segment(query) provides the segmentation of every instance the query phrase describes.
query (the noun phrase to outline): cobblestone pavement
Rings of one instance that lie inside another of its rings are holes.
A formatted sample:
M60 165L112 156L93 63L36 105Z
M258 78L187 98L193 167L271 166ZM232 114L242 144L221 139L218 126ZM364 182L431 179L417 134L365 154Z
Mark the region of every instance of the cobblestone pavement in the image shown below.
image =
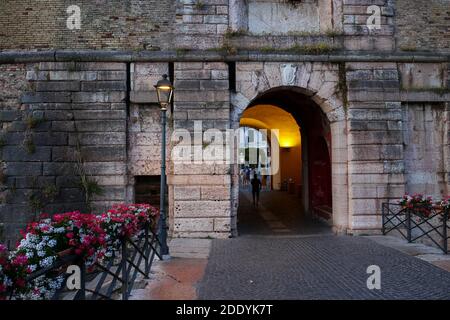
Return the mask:
M313 236L257 236L253 235L230 239L213 241L210 257L204 276L198 287L199 299L450 299L450 274L426 262L410 256L391 248L386 247L364 237L358 237L323 235ZM365 284L369 275L365 272L370 265L378 265L381 269L381 290L369 290Z

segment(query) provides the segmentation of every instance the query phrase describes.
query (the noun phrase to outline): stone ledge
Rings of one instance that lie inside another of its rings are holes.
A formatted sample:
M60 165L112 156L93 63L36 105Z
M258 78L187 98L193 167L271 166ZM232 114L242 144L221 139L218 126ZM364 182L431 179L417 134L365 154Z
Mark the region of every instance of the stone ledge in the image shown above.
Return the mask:
M89 62L168 62L185 61L189 62L232 61L251 61L282 62L286 61L301 62L315 61L332 62L435 62L450 62L450 54L440 53L419 52L409 53L387 53L347 52L343 51L330 54L318 55L306 55L278 52L280 53L263 53L255 51L241 51L232 55L223 52L219 52L208 50L193 50L180 54L175 51L139 51L85 50L51 50L47 51L10 51L0 52L0 64L26 63L41 62L62 62L66 61Z

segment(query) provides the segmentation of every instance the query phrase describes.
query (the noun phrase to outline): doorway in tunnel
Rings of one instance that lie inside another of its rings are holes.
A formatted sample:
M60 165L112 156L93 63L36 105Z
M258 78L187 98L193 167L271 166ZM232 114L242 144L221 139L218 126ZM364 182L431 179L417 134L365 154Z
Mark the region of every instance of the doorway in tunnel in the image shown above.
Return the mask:
M249 234L309 234L331 232L332 210L331 157L331 139L330 126L326 117L318 106L306 96L288 89L272 90L259 96L245 109L240 118L239 179L238 233L242 235ZM251 191L257 189L259 179L261 186L259 196Z

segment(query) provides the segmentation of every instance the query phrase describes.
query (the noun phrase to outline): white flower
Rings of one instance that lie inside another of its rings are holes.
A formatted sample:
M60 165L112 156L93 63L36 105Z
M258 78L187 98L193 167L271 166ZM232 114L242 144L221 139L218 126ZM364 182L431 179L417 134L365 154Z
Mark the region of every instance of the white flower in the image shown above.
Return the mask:
M47 267L51 266L54 261L55 257L51 256L50 256L48 257L47 257L43 259L39 262L39 265L44 268Z
M56 246L57 242L55 239L51 239L48 243L48 246L52 248Z
M44 257L45 255L45 251L38 251L37 254L39 257Z

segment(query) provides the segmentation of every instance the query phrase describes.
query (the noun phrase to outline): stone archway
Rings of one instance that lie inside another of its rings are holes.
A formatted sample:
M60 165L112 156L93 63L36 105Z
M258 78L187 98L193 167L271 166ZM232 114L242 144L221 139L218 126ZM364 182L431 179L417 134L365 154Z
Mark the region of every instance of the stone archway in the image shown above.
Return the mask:
M302 99L320 108L329 122L331 139L331 166L333 202L333 209L332 220L333 230L337 233L345 233L348 227L348 189L346 116L346 112L343 101L339 92L339 65L335 64L310 62L302 63L288 63L266 62L251 63L241 62L236 64L236 91L231 96L231 105L230 124L233 129L239 128L239 120L245 109L260 97L269 93L279 91L291 92ZM234 165L231 173L232 177L231 226L233 235L237 235L237 212L239 200L239 191L238 168Z

